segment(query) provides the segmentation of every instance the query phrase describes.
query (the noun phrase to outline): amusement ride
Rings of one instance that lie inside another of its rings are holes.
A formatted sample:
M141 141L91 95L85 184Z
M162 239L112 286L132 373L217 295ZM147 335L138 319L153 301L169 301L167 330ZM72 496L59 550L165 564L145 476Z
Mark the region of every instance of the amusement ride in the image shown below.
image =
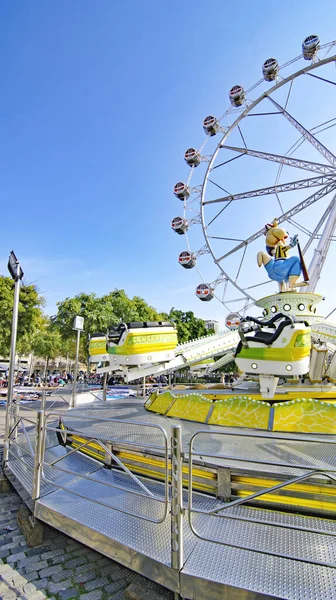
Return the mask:
M121 372L127 382L184 368L215 370L235 360L241 376L237 383L226 385L171 386L153 391L146 400L124 398L78 406L61 414L46 410L45 400L38 414L36 430L27 430L18 406L9 408L9 429L5 435L4 471L33 512L34 516L169 588L179 598L198 600L227 598L239 600L334 600L336 596L336 325L318 312L324 298L316 289L324 282L325 292L334 297L332 248L336 224L336 160L332 132L334 126L336 41L323 45L316 34L305 38L300 55L282 65L273 57L262 63L262 78L248 89L236 84L228 92L230 107L219 117L207 116L202 125L207 138L200 148L188 148L184 157L190 171L188 178L175 184L174 193L183 208L170 225L185 244L178 257L179 265L188 271L197 270L201 279L195 294L204 303L218 298L227 312L225 331L179 345L174 324L165 322L127 322L90 336L89 357L99 373ZM208 277L204 280L198 266L203 262ZM329 276L320 275L327 264Z
M332 415L336 396L336 326L317 312L323 297L316 292L323 268L331 257L336 223L336 158L332 151L332 129L336 124L333 114L333 96L336 92L334 42L322 45L315 34L304 39L301 55L281 65L275 58L268 58L262 66L262 78L249 89L235 84L228 93L230 107L218 118L211 115L204 118L203 127L206 137L200 149L189 148L183 157L190 170L188 178L175 184L174 194L183 204L183 214L172 219L171 227L188 246L178 255L178 263L186 270L198 269L202 259L207 259L206 269L215 274L212 281L205 280L196 287L196 296L205 303L217 298L229 312L226 319L227 331L185 344L177 345L177 339L169 323L133 323L120 325L117 333L99 334L91 339L91 361L103 364L97 371L121 370L128 381L151 374L167 372L219 356L218 367L235 359L239 370L251 384L251 388L245 383L246 394L253 400L269 400L271 410L274 401L306 401L307 411L310 400L330 401ZM299 122L295 115L299 109L302 116ZM326 283L332 288L334 282L329 278ZM203 181L195 180L199 172ZM268 223L260 227L262 218ZM216 369L216 361L209 369ZM259 391L254 385L259 380ZM155 401L150 408L155 411Z

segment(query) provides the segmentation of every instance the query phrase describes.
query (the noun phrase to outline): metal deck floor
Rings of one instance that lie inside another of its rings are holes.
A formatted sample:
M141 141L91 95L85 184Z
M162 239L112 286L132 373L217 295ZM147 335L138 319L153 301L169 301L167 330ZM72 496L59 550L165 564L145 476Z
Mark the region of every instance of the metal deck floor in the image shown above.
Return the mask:
M284 600L336 600L336 567L336 536L336 522L334 521L239 506L230 508L228 515L255 518L264 522L254 523L197 514L192 515L192 524L201 536L210 537L212 541L198 539L184 518L184 565L180 575L170 567L170 531L171 523L169 515L159 524L140 519L136 514L146 518L161 517L164 505L149 497L134 495L138 485L125 474L104 468L100 463L84 455L71 454L61 462L62 468L77 472L75 476L47 467L45 473L52 483L43 483L40 497L35 506L36 517L174 591L180 589L181 597L197 600L237 599L252 600L271 598L280 598ZM12 481L31 493L33 469L32 459L17 446L12 446L6 473ZM46 457L48 462L70 453L69 449L56 445L56 435L48 434ZM219 501L201 494L193 493L193 505L204 510L210 510L219 506ZM146 480L147 487L162 498L164 487L161 483ZM27 449L27 439L19 434L17 441L23 449ZM109 417L117 417L109 408L99 409L96 415L103 416L103 411L109 410ZM232 545L253 546L253 550L237 548ZM293 530L290 526L305 527L307 531ZM90 425L90 435L92 426L98 428L101 436L101 423ZM96 482L82 479L89 474ZM121 486L117 488L107 487L104 483ZM127 408L123 402L126 415L133 407ZM279 557L278 553L286 554L289 558ZM172 420L167 418L169 428ZM187 503L187 492L183 499Z
M203 453L233 456L229 459L204 457L204 462L209 465L214 464L244 471L272 473L282 475L301 475L303 470L288 465L299 465L303 467L314 467L326 470L336 468L336 454L334 445L324 442L329 441L336 441L336 435L289 434L282 434L243 428L232 428L220 426L203 424L159 415L146 410L143 405L143 399L135 398L93 403L87 408L77 408L67 413L66 425L87 434L106 435L107 440L111 430L111 424L99 423L99 418L109 418L161 425L166 432L169 440L171 426L177 424L182 426L182 435L183 451L188 454L188 446L191 436L198 431L205 431L206 435L200 436L195 444L195 450L201 459ZM146 444L159 444L157 431L147 427L146 436ZM71 419L71 413L77 416L97 418L97 424L93 423L89 426L87 420L82 422L77 418ZM242 462L234 459L250 457L250 462L246 461ZM216 432L228 432L230 436L215 435ZM268 463L264 464L253 462L253 458ZM281 440L273 439L280 436L285 439ZM311 443L314 439L319 443ZM272 462L279 464L272 466ZM237 432L236 436L231 433Z

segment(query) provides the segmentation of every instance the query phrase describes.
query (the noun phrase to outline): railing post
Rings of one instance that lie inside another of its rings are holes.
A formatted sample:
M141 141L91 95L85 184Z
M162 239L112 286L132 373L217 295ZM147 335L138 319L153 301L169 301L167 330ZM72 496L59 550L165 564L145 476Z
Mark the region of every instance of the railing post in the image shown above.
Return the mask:
M20 397L18 394L16 400L14 407L14 416L13 421L12 428L14 428L13 433L13 439L17 439L18 432L17 428L19 420L20 412Z
M103 376L103 387L102 396L102 400L106 402L107 398L107 386L108 374L106 371Z
M172 568L181 571L183 564L183 501L182 478L182 456L181 425L172 426L171 433L171 564Z
M105 452L104 466L110 469L112 465L112 458L110 453L109 452ZM108 450L112 453L113 452L113 448L111 442L105 442L105 445Z
M45 410L37 411L36 431L35 448L34 473L33 480L33 484L32 499L35 500L39 498L40 496L41 478L42 468L44 457L44 443L45 437L44 433L45 423ZM42 396L41 406L43 406L43 398Z

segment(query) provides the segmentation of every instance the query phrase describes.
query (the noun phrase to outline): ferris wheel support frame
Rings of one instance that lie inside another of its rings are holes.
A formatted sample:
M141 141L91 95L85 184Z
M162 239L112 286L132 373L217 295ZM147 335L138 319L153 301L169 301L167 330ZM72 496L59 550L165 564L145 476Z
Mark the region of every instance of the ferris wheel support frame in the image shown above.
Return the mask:
M205 222L204 207L207 203L205 199L206 186L215 161L217 157L219 150L226 147L224 144L229 135L250 112L263 100L267 98L280 107L280 114L283 114L300 133L308 141L334 166L336 166L336 157L329 152L316 138L299 123L282 107L271 98L270 95L285 85L293 81L301 75L308 74L315 69L319 67L336 61L336 56L333 55L297 71L276 84L262 94L254 101L246 107L229 128L225 132L223 136L209 161L205 175L200 198L202 231L210 254L223 275L232 284L246 297L254 302L255 299L233 280L220 264L220 261L225 257L259 237L263 234L264 230L261 230L237 246L229 253L217 259L209 241L210 237L207 232L207 226ZM328 184L317 193L308 198L286 213L282 214L279 220L284 221L288 217L292 216L313 202L336 189L336 183L332 184ZM299 166L294 164L294 160L278 155L267 154L267 159L277 162L282 162L291 166ZM325 245L327 240L323 234L318 245L322 247L322 238ZM246 148L242 148L240 152L247 154L253 153ZM318 280L325 260L326 253L319 269ZM326 227L326 229L332 216L330 214ZM255 156L263 154L255 152ZM301 161L306 164L309 161Z
M310 281L309 286L305 288L305 291L314 292L320 278L322 269L323 268L336 226L336 194L335 194L331 204L332 204L331 210L320 239L317 248L315 249L313 257L308 269L308 272L310 276Z

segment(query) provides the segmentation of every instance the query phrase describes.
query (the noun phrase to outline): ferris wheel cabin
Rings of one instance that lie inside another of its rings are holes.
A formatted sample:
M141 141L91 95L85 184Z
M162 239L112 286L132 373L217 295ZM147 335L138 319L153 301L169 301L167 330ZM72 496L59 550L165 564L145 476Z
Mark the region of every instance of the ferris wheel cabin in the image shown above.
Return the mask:
M277 78L279 71L279 67L278 62L277 60L273 58L268 58L264 63L262 69L262 73L265 81L269 82L273 81Z
M181 252L178 258L178 261L181 266L187 269L189 269L193 268L196 264L196 258L195 254L188 251L185 251Z
M202 283L197 286L196 291L196 295L200 300L205 301L209 301L213 299L214 297L214 292L215 290L210 285L203 283Z
M171 226L174 231L178 234L181 235L185 234L188 229L188 221L182 217L178 216L178 217L173 218Z
M225 320L225 323L229 330L236 330L239 328L241 321L241 317L238 312L234 312L228 314Z
M313 60L316 55L320 47L320 41L318 36L316 35L311 35L307 37L306 37L302 44L302 50L303 58L306 60Z
M193 148L189 148L185 153L184 157L187 164L191 167L195 167L199 165L201 161L201 156L199 152L195 149Z
M239 85L234 85L231 89L229 93L229 97L231 104L235 107L239 107L243 105L245 98L245 92L243 87Z
M190 196L190 189L188 185L183 182L179 182L175 184L174 189L174 195L182 201L186 199Z
M219 124L216 118L215 117L210 115L205 118L203 122L203 128L206 134L210 136L210 137L215 136L219 129Z

